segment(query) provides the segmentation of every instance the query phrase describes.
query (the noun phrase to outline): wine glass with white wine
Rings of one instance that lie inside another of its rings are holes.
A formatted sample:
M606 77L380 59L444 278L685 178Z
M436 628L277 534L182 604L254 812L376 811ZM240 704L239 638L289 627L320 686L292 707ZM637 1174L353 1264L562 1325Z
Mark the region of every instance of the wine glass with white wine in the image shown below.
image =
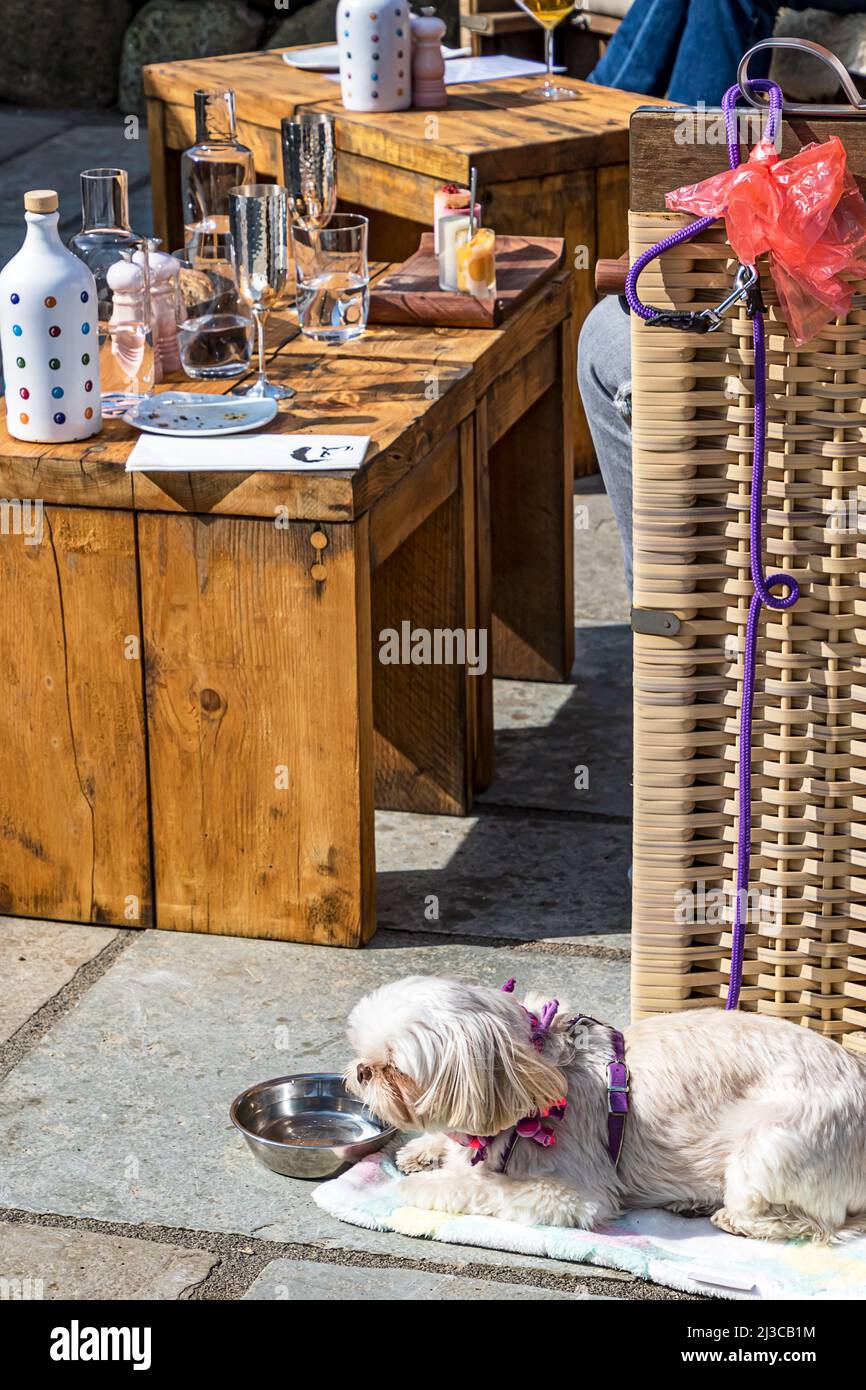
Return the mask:
M543 85L526 90L522 95L525 100L535 101L552 100L574 100L577 94L569 88L556 83L554 79L554 29L575 8L575 0L517 0L517 4L537 22L544 29L545 45L546 76Z

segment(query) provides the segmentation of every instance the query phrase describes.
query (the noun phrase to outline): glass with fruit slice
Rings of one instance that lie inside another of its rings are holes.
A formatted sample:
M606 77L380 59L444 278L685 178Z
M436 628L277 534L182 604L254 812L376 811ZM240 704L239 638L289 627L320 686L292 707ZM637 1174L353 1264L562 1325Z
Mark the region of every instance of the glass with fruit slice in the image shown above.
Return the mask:
M495 246L495 232L489 228L478 228L473 236L457 249L456 257L457 261L458 289L463 292L484 299L495 297L496 291Z

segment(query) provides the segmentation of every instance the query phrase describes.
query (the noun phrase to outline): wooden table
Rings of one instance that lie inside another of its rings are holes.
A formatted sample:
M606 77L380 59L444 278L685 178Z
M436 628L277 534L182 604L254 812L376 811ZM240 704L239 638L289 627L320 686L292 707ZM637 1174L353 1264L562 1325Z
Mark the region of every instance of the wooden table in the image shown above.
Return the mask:
M155 231L171 247L182 244L179 153L194 141L193 92L200 87L226 86L236 90L239 138L253 150L258 176L282 181L279 120L305 106L333 112L336 118L338 192L343 205L371 212L371 254L383 260L401 261L417 248L420 233L432 223L433 191L444 182L468 183L470 167L476 166L486 221L499 232L565 237L567 262L571 265L572 325L575 336L595 299L593 271L597 258L619 256L627 245L628 171L628 120L635 105L648 99L568 79L578 98L573 102L530 104L520 95L539 78L451 86L447 109L439 112L354 113L343 110L338 85L325 76L289 68L277 50L258 53L146 66ZM575 394L574 450L576 471L591 472L595 466L590 436Z
M386 628L489 632L495 669L549 680L566 676L572 661L570 411L573 370L567 277L560 274L498 331L373 329L356 344L329 351L300 338L290 318L272 317L271 373L297 388L270 429L371 435L367 459L356 473L129 474L122 468L137 435L119 420L80 445L28 445L10 438L0 417L0 495L6 500L0 546L0 913L360 946L375 930L374 806L462 815L492 772L492 666L480 677L459 665L385 665L377 658ZM42 503L42 542L27 545L15 523L19 498Z

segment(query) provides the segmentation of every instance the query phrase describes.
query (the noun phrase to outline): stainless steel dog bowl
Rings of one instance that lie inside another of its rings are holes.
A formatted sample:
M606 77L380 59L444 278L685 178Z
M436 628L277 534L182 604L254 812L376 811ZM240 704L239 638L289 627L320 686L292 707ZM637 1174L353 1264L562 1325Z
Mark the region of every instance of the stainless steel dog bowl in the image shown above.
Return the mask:
M382 1147L396 1132L368 1112L361 1101L349 1095L340 1074L311 1073L289 1076L260 1083L248 1089L233 1101L230 1112L232 1121L242 1134L253 1154L268 1168L282 1175L312 1179L333 1176L348 1164Z

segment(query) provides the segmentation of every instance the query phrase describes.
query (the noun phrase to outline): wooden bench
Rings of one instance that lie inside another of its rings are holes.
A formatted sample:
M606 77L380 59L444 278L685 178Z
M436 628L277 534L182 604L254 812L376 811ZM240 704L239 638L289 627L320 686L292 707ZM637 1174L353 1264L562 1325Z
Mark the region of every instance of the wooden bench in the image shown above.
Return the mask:
M356 473L127 473L123 466L138 435L120 420L107 421L100 436L78 444L32 445L12 439L0 418L0 493L5 522L0 539L0 834L0 913L359 946L375 931L374 806L463 815L492 773L492 671L531 678L562 679L572 662L571 343L569 278L560 274L498 331L371 328L356 344L329 351L302 339L289 315L270 323L271 373L297 388L270 429L371 435L367 459ZM378 660L383 631L411 629L486 632L493 650L483 676L457 664L387 665ZM16 524L23 499L38 502L41 540L31 545Z

